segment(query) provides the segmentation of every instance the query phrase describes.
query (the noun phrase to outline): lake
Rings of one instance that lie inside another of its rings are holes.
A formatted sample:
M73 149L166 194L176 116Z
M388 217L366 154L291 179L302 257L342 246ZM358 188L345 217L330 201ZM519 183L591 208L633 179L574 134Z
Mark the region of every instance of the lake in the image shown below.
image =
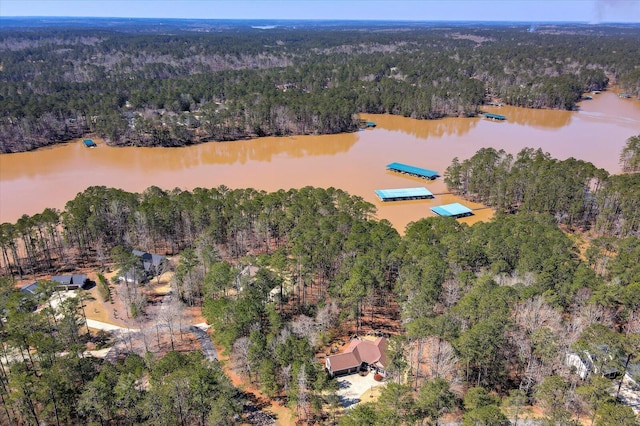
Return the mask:
M166 189L225 186L232 188L250 187L270 191L311 186L340 188L375 204L378 210L377 218L388 219L401 233L409 222L433 215L429 207L463 201L451 195L439 195L430 200L383 203L377 199L374 190L424 186L435 194L447 192L442 179L426 181L386 171L386 163L399 162L434 170L442 174L453 158L467 159L482 147L493 147L515 154L525 147L540 148L559 159L573 157L590 162L613 173L621 171L617 160L628 137L640 134L640 101L620 98L612 90L594 96L593 100L582 102L579 111L534 110L512 107L484 107L486 111L507 116L506 122L496 122L481 118L451 118L427 121L387 115L362 115L364 119L376 122L376 128L345 134L316 136L272 137L232 142L214 142L183 148L113 148L96 138L97 148L86 148L80 140L27 153L0 154L0 222L14 222L23 214L35 215L47 207L62 209L67 201L89 186L101 185L139 192L153 185ZM468 223L489 219L491 211L486 209L460 221ZM465 202L471 209L483 206Z

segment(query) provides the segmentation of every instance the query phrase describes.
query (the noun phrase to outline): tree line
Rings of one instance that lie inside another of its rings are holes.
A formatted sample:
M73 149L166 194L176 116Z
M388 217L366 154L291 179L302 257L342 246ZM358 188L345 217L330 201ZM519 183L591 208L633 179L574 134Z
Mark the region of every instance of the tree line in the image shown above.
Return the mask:
M167 34L140 29L136 31L103 28L98 21L94 27L29 27L0 31L0 49L3 55L0 92L0 152L26 151L93 132L115 145L158 146L179 146L208 141L236 140L253 137L353 131L358 128L357 113L388 113L423 119L477 115L485 101L500 97L504 103L523 107L573 109L586 91L606 89L612 77L633 96L640 94L635 59L639 54L637 32L617 27L586 28L581 26L542 28L533 33L523 26L451 26L370 24L371 31L363 32L360 26L341 25L319 29L313 25L265 31L227 24L213 32L198 32L167 27Z
M455 157L444 173L446 183L449 189L465 198L491 206L502 212L513 212L517 211L545 213L554 216L557 222L575 229L594 230L599 236L640 236L640 217L638 211L640 176L636 172L613 175L586 162L572 158L560 161L541 151L528 148L521 150L515 157L502 150L483 148L470 158L462 162ZM638 136L629 138L621 154L620 161L623 170L629 172L638 171Z

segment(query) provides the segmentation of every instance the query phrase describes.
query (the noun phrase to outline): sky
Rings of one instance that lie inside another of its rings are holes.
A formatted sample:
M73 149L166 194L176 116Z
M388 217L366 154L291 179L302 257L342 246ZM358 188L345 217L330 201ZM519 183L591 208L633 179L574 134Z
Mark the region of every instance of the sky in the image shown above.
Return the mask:
M0 0L0 16L43 16L96 17L229 19L318 19L373 20L448 21L511 21L534 22L586 22L590 23L613 22L640 23L640 0L395 0L193 0Z

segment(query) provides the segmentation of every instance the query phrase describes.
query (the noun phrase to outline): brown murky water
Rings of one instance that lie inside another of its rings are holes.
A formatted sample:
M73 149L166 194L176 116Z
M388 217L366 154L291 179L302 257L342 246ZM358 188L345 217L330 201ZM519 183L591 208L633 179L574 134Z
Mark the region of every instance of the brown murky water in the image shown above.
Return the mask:
M374 203L378 209L378 217L388 219L401 233L409 222L431 215L430 207L460 200L450 195L441 195L432 200L386 203L379 202L373 190L422 186L437 194L447 191L442 179L425 181L387 172L384 165L395 161L443 172L453 157L468 158L482 147L492 147L514 153L525 147L541 148L559 159L573 157L589 161L613 173L619 172L618 158L622 147L629 137L640 134L640 101L618 98L614 92L604 92L585 102L577 112L534 110L510 107L488 107L487 111L507 116L507 122L495 122L479 118L453 118L434 121L423 121L384 115L370 115L362 117L376 122L377 128L355 133L323 136L302 136L221 143L210 143L184 148L112 148L97 140L99 147L87 150L80 141L27 153L0 155L0 222L14 221L23 214L35 214L47 207L62 208L67 201L91 185L103 185L138 192L152 185L168 189L175 188L189 189L225 185L231 188L251 187L270 191L308 186L340 188ZM462 221L469 223L489 218L492 212L487 208ZM464 203L473 209L481 206Z

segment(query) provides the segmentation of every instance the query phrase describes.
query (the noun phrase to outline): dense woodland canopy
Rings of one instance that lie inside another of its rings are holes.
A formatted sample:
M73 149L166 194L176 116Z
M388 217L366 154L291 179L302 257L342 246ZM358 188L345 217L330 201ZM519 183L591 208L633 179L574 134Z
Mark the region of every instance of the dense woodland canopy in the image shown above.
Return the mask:
M640 173L630 173L610 176L605 170L596 168L593 164L571 158L562 162L539 150L525 148L515 156L490 148L482 148L472 157L461 162L455 157L445 172L445 182L450 190L469 199L494 207L503 212L543 212L554 216L556 221L573 229L595 230L598 235L620 237L631 236L640 237ZM623 169L629 171L637 171L640 148L638 141L640 136L633 136L627 141L620 158Z
M346 132L358 129L357 113L390 113L424 119L477 115L485 101L498 98L506 104L536 108L574 109L584 92L604 89L613 81L632 96L640 97L640 33L636 26L541 25L534 29L524 24L481 25L417 23L281 22L271 29L252 27L250 22L222 21L90 20L82 21L53 20L45 25L39 21L4 18L0 34L0 152L26 151L94 132L114 145L159 146L182 146L204 141L222 141L270 135Z
M493 220L468 226L450 218L430 217L408 225L403 237L385 220L376 220L374 206L339 189L306 188L268 193L251 189L231 190L225 187L187 191L151 187L139 194L103 187L90 187L68 202L63 211L50 210L0 226L3 271L1 298L5 318L0 329L3 351L16 360L0 370L1 398L0 418L18 423L185 424L232 424L243 416L243 396L230 385L220 368L196 355L171 353L161 358L133 353L114 365L80 355L87 339L80 302L70 298L62 319L47 308L32 314L32 304L45 301L52 288L43 280L43 300L28 300L13 288L14 278L31 279L81 267L131 269L131 247L177 255L172 289L183 304L200 308L213 327L215 339L230 357L233 367L270 397L283 399L300 419L333 423L332 407L337 405L335 381L329 379L314 354L346 332L383 331L391 334L387 383L377 404L361 404L338 420L344 425L435 424L446 412L457 413L465 425L506 424L506 415L516 419L527 404L542 407L547 424L572 424L571 416L587 416L600 425L635 425L632 410L613 399L623 373L640 359L640 243L637 205L638 174L612 175L578 160L559 161L539 151L524 149L516 158L484 148L471 159L451 164L446 179L453 189L499 208ZM600 371L619 371L612 380L594 372L582 380L565 362L566 353L587 351L598 355ZM127 297L128 315L146 317L145 284L122 282L110 284ZM562 230L558 224L590 235L586 251L573 235ZM247 264L260 268L252 280L238 273ZM503 183L496 195L480 183L490 181ZM401 329L386 329L379 316L395 321ZM624 152L634 149L635 138L630 138Z

